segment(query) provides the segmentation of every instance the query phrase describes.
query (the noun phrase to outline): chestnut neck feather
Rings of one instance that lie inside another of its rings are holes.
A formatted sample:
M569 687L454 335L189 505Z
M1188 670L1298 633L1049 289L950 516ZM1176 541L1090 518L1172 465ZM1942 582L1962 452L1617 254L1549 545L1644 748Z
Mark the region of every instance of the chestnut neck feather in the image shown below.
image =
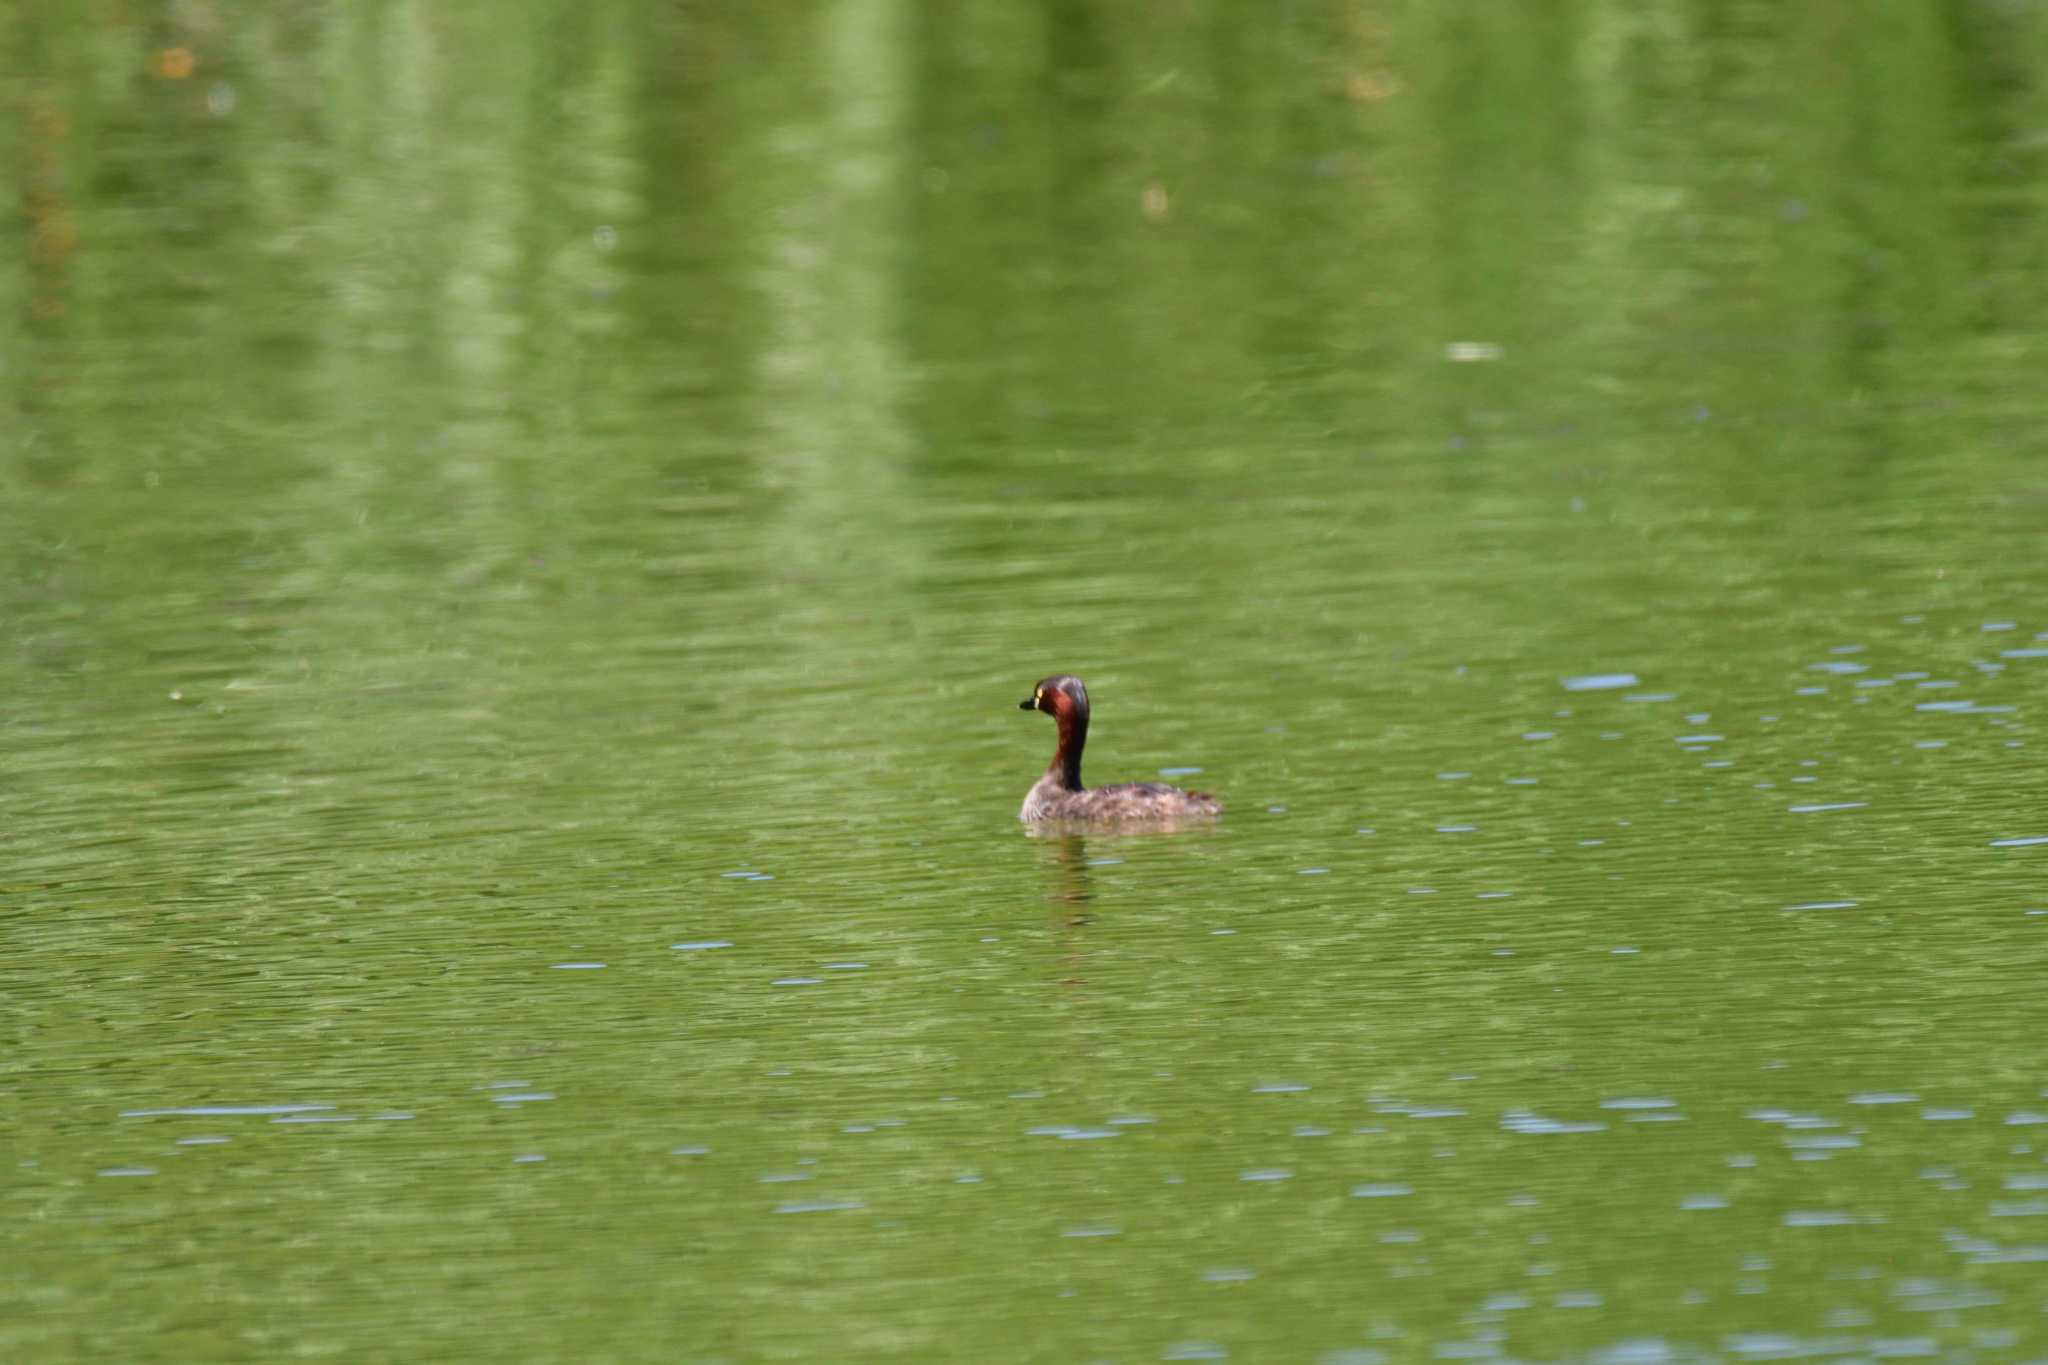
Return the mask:
M1082 790L1081 763L1088 730L1088 715L1063 693L1053 693L1056 698L1054 713L1058 736L1057 746L1047 771L1048 776L1056 776L1064 789L1077 792Z

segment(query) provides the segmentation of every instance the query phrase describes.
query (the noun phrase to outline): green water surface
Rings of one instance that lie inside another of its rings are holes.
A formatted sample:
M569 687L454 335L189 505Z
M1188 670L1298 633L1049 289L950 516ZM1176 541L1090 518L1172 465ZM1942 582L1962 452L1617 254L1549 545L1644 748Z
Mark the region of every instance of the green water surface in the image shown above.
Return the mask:
M2048 788L2037 725L2048 667L2048 11L2037 5L1448 4L298 3L0 5L0 171L16 191L0 264L0 1350L5 1360L1040 1361L2036 1361L2048 1359ZM1053 738L1016 700L1060 670L1088 679L1091 781L1169 777L1224 796L1218 825L1165 836L1028 835L1014 815Z

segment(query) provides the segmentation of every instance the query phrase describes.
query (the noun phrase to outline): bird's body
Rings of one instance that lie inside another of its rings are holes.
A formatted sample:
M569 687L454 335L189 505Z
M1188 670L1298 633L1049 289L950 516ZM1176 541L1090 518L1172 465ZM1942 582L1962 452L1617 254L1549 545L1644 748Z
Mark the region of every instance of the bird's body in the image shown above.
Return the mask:
M1018 817L1025 822L1066 822L1096 824L1161 824L1213 818L1223 807L1212 794L1187 791L1158 782L1133 782L1086 789L1081 782L1081 759L1088 731L1090 708L1085 685L1073 675L1053 675L1038 682L1031 696L1020 703L1020 709L1045 711L1054 717L1058 734L1057 747L1047 770L1028 792Z

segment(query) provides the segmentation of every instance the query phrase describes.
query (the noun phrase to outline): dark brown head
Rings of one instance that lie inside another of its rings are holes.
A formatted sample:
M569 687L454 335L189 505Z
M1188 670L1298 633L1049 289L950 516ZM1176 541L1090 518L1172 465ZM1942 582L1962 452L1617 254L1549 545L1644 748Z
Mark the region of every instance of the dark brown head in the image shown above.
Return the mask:
M1042 679L1034 688L1032 695L1019 703L1020 709L1045 711L1056 719L1058 743L1047 773L1057 775L1060 785L1071 791L1081 791L1081 760L1086 741L1089 717L1088 695L1080 679L1071 675L1054 675Z
M1080 679L1071 675L1053 675L1040 680L1034 688L1032 695L1019 703L1019 709L1044 711L1063 721L1073 719L1085 723L1089 714L1089 701L1085 687Z

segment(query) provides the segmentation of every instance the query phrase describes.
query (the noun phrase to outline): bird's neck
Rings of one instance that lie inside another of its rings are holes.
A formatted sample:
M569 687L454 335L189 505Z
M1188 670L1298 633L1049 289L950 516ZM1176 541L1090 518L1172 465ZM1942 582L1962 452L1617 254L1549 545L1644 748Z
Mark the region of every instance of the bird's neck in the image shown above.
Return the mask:
M1058 736L1057 747L1047 770L1047 776L1056 779L1062 788L1072 791L1082 791L1081 765L1088 729L1088 720L1085 714L1078 714L1071 710L1063 709L1056 717Z

